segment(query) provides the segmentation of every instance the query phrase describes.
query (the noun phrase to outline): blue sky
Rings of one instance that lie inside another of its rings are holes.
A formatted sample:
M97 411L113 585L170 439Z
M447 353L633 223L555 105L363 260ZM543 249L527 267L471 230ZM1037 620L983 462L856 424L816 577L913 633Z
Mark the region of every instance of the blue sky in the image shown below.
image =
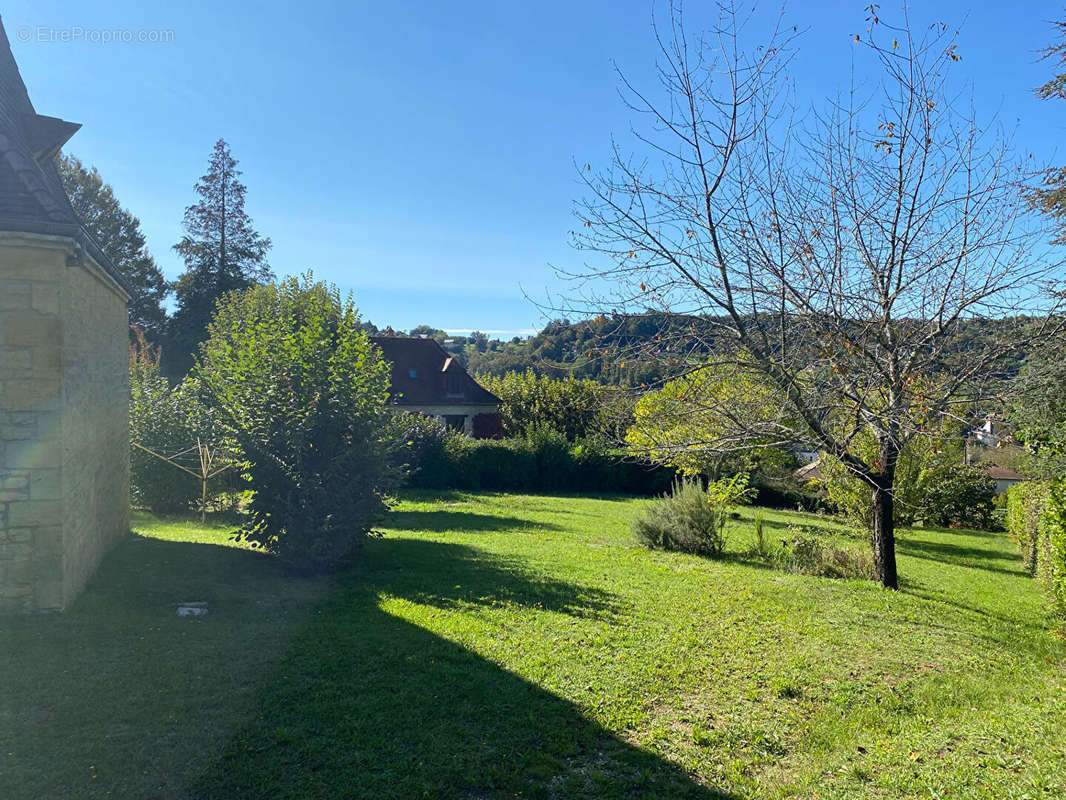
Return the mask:
M271 261L279 275L306 271L353 291L366 319L403 330L422 322L455 331L477 329L511 334L537 328L545 321L532 301L559 287L550 265L577 267L582 257L568 246L573 202L582 192L572 163L604 163L613 134L625 141L629 115L618 99L612 58L641 84L650 85L654 56L648 0L504 2L207 3L7 1L2 18L37 111L84 123L67 150L98 167L124 204L140 217L153 254L171 278L182 270L172 246L181 236L181 216L216 138L226 137L245 174L249 210L260 232L274 239ZM1066 128L1066 104L1040 103L1028 91L1047 77L1051 65L1037 63L1035 51L1050 39L1048 20L1064 15L1061 2L989 2L912 3L912 15L922 23L938 18L963 27L960 72L972 82L979 116L998 115L1022 150L1042 161L1066 159L1057 144ZM791 3L785 17L805 30L794 67L795 81L806 98L832 94L846 79L851 61L849 35L863 28L864 3L809 0ZM113 31L167 31L170 41L138 43L87 41ZM712 3L688 3L690 28L707 19ZM755 24L775 17L778 3L762 3ZM885 16L899 6L882 3Z

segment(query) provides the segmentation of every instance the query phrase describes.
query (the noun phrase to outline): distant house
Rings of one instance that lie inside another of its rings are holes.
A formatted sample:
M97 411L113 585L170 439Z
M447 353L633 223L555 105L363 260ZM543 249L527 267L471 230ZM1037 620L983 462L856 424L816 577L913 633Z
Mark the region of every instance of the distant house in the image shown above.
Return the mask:
M1011 445L1014 440L1013 433L998 414L987 414L981 422L971 430L970 437L975 443L987 448L1000 448Z
M982 465L982 469L996 481L996 493L1005 493L1016 484L1027 480L1026 477L1012 470L993 464Z
M476 438L490 438L498 432L500 399L476 382L455 357L448 353L436 340L427 337L379 336L371 340L382 352L384 359L391 362L391 401L398 411L422 414L440 419L450 428Z

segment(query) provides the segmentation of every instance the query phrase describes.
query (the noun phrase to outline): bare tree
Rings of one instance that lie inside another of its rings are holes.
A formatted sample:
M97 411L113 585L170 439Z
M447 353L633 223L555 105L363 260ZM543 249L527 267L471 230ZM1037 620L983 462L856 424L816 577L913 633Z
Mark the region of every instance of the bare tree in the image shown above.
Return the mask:
M717 27L694 39L686 33L679 9L672 5L665 25L658 26L660 101L621 77L624 97L646 126L634 129L634 155L615 145L610 168L581 168L589 193L578 206L577 247L598 253L571 278L582 283L572 302L586 309L659 314L672 322L644 356L675 361L682 373L712 366L751 374L773 389L776 400L754 415L708 391L717 404L697 411L718 414L715 441L690 444L727 452L767 443L815 445L838 458L871 489L875 575L884 586L897 588L894 523L895 470L903 446L949 417L990 397L1003 364L1033 345L1058 319L1059 302L1048 290L1061 271L1044 246L1046 227L1028 212L1020 190L1028 176L1011 158L1009 143L995 128L980 128L967 101L953 90L949 75L959 60L954 31L940 24L918 31L885 23L871 9L865 33L854 37L856 63L873 65L876 78L861 90L853 77L850 90L798 120L786 77L796 33L777 29L762 47L746 51L740 44L745 21L729 6L722 7ZM959 349L959 334L984 320L996 320L978 341ZM876 442L873 458L858 442Z

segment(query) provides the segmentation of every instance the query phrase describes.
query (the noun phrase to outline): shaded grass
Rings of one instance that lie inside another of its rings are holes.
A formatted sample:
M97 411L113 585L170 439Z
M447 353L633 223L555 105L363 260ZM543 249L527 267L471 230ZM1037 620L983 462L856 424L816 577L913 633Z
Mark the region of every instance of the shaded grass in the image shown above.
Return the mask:
M185 780L202 769L202 763L220 748L232 724L251 709L255 688L312 610L323 583L284 576L273 559L229 545L230 524L170 520L161 522L139 514L133 524L147 536L131 535L108 556L75 606L63 614L0 617L0 798L131 797L181 797ZM210 612L203 618L177 617L178 603L206 600Z
M753 540L748 509L731 526L728 557L720 561L638 548L627 529L640 500L411 492L381 538L368 543L359 566L327 582L286 579L261 555L194 542L224 542L226 528L141 519L141 531L190 543L130 539L111 556L76 609L62 617L6 619L4 674L16 676L0 691L1 797L513 797L1048 797L1065 795L1066 651L1035 583L1022 570L1006 536L965 531L903 530L900 543L901 593L886 592L871 583L790 575L744 562ZM768 536L781 538L791 523L821 528L853 547L866 543L833 521L812 515L766 512ZM173 617L174 601L208 599L213 612L199 621Z

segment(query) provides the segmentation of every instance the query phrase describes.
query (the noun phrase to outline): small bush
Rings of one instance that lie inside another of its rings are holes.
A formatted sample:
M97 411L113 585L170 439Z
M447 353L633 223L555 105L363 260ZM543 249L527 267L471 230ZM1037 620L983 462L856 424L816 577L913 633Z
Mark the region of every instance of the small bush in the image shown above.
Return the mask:
M679 480L674 483L672 491L645 507L632 523L633 531L639 541L649 548L686 552L699 555L718 556L723 552L726 544L725 529L730 513L730 507L745 500L748 495L746 476L736 476L732 479L715 482L703 489L697 481Z
M675 484L671 493L648 505L633 521L632 528L638 540L646 546L651 548L714 556L721 554L725 545L724 534L725 517L713 508L702 488L694 481L680 481Z
M790 526L789 534L777 549L772 552L770 557L777 565L793 573L831 578L852 579L870 579L873 575L873 558L868 549L857 549L839 546L823 537L796 526Z
M765 535L764 526L765 514L760 510L755 512L753 519L753 526L755 538L755 551L756 555L764 557L769 554L769 543Z

